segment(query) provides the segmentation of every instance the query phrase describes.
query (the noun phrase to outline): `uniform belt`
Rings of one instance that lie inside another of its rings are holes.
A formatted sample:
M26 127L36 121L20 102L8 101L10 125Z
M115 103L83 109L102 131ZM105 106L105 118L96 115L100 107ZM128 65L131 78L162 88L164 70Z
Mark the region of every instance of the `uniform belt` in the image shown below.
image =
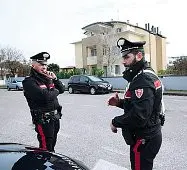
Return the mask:
M55 111L46 112L45 111L44 116L56 115L58 113L57 110L53 110Z

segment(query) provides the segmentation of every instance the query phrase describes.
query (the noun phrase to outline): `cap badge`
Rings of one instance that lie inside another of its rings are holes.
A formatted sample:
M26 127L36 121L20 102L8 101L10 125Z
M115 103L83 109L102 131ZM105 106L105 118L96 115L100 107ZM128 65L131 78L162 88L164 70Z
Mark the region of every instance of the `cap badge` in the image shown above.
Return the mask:
M45 58L49 57L49 54L45 54L47 53L43 54L44 59Z
M124 39L120 39L118 42L119 47L120 46L124 45L125 41Z

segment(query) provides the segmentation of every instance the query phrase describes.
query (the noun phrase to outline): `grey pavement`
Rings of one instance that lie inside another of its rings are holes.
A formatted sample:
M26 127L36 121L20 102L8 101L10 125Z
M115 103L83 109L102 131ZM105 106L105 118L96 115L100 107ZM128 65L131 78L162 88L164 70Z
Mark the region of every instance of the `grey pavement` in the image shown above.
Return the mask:
M67 92L59 96L59 100L63 107L63 116L61 120L61 126L56 147L56 152L75 158L85 163L89 167L94 170L121 170L130 169L129 152L129 146L126 145L121 135L121 130L119 130L117 134L112 133L109 126L112 118L115 116L123 114L123 110L113 107L107 106L107 100L112 94L100 95L78 94L70 94ZM163 132L163 141L161 149L154 162L154 170L176 170L187 169L187 101L187 96L174 96L164 95L166 110L166 120L165 125L162 130ZM28 106L22 91L8 91L5 89L0 89L0 114L1 118L0 125L0 142L14 142L26 144L34 146L38 146L38 142L36 138L36 134L34 130L34 126L32 124ZM119 97L123 97L123 93L119 93Z

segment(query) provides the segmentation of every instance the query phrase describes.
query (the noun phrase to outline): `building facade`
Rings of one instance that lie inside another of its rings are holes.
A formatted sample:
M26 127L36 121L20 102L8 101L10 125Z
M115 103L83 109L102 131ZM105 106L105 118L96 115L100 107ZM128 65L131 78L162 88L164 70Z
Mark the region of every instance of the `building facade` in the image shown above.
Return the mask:
M145 24L145 28L142 28L137 25L133 25L128 22L114 21L108 22L99 22L93 23L82 28L85 32L84 33L86 37L80 41L71 43L75 45L75 60L76 68L81 68L87 71L88 74L91 74L93 69L95 68L99 69L103 69L105 73L104 76L117 76L122 74L124 67L121 63L120 51L117 47L116 43L119 38L123 37L131 41L147 41L144 47L145 53L145 57L152 67L156 72L160 70L165 70L167 65L166 58L166 38L160 34L158 27L155 28L154 26L150 27L150 24Z

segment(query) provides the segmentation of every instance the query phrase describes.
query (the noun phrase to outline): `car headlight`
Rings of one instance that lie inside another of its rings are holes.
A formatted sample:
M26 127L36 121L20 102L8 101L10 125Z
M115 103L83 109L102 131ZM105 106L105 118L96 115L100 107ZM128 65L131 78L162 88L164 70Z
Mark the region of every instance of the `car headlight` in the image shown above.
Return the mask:
M112 89L112 85L110 83L108 86L109 91L110 90Z

